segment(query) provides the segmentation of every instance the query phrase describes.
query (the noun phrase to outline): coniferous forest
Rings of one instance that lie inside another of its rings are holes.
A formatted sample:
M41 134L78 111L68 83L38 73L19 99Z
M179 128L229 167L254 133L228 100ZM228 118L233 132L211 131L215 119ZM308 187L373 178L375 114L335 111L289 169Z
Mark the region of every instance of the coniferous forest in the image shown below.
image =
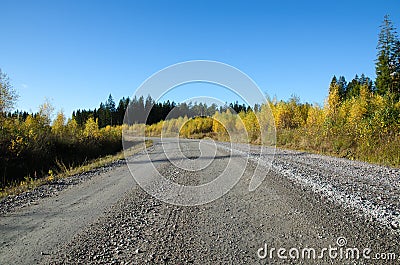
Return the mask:
M196 103L155 102L150 96L137 98L122 98L116 103L110 93L106 101L93 110L79 109L73 112L71 117L67 117L61 112L53 116L54 107L48 102L43 103L35 114L13 110L18 95L6 74L0 71L0 188L16 184L29 178L38 178L47 176L49 171L59 171L63 168L81 164L91 159L118 152L122 149L121 138L125 112L128 107L139 114L130 126L146 126L146 134L150 136L159 136L163 128L178 128L180 136L197 138L210 137L219 140L227 140L227 129L235 129L238 119L242 120L246 130L249 134L247 141L254 144L261 144L259 126L265 118L267 105L246 106L235 102L221 106ZM360 73L349 81L343 76L333 76L331 81L327 80L328 95L323 105L303 103L295 96L285 101L270 98L268 104L272 111L277 135L276 143L278 147L297 149L354 159L396 167L400 167L400 41L395 28L389 17L385 16L378 35L377 54L375 63L376 75L375 80ZM147 119L143 118L139 113L149 113ZM174 115L167 116L174 109Z

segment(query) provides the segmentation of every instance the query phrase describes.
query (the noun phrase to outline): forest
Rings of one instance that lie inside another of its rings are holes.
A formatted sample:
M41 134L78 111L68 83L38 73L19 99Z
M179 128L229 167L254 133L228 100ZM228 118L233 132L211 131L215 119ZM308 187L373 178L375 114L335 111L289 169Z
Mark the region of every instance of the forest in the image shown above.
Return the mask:
M39 178L47 176L50 171L59 171L66 167L76 166L98 157L119 152L122 148L121 140L123 128L134 131L139 128L144 128L147 136L159 136L162 132L167 133L177 132L181 137L194 138L210 137L222 141L240 141L255 144L275 144L279 147L302 150L396 167L400 165L400 42L394 26L389 17L385 15L378 38L377 57L375 62L376 76L375 81L361 73L349 81L343 76L334 76L328 85L328 95L323 105L303 103L295 95L286 101L269 98L264 105L248 106L234 102L220 106L195 103L156 102L151 96L135 98L121 98L116 105L111 93L106 101L93 110L75 110L70 118L60 111L53 117L54 108L48 101L42 104L37 113L30 113L13 110L18 95L6 74L0 71L0 188L15 185L29 178ZM262 137L260 128L270 125L272 121L276 129L276 141L266 143ZM238 131L247 131L247 138L228 138L228 131ZM135 113L134 120L124 121L124 115L128 108ZM269 108L274 116L270 117Z

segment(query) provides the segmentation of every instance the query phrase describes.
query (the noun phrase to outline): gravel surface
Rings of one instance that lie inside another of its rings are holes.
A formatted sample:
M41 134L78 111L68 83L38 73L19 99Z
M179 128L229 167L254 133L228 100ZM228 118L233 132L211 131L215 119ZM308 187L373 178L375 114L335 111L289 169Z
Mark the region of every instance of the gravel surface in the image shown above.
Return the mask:
M0 215L7 213L16 208L22 208L36 203L40 199L55 195L59 192L71 186L79 184L90 179L95 176L109 171L126 164L125 159L121 159L113 162L106 165L89 171L64 178L58 179L53 180L46 184L37 187L29 191L22 193L18 195L11 195L1 199L0 204Z
M232 190L217 200L200 206L176 206L160 201L147 193L137 184L129 185L123 184L92 199L110 196L123 186L125 192L100 211L92 204L80 206L81 213L98 210L97 214L74 228L67 238L62 238L55 247L49 248L35 260L28 260L25 264L39 263L46 264L283 264L397 264L400 256L399 231L395 223L399 206L399 170L347 160L292 151L277 150L270 171L267 170L273 150L269 149L260 157L259 147L253 146L248 154L245 145L233 145L233 152L226 143L219 143L215 159L209 158L210 165L199 171L184 170L171 163L180 159L177 150L168 147L164 150L159 140L154 139L154 146L148 151L152 164L141 155L136 157L134 174L154 175L157 171L174 182L189 185L199 185L211 181L224 171L231 158L235 162L229 165L235 170L242 171L239 162L249 156L251 160L247 164L242 177ZM283 248L315 248L318 255L322 249L332 247L371 249L371 255L395 253L397 260L380 260L333 258L325 255L320 259L281 259L275 253L270 257L258 257L267 244L268 250ZM118 179L118 183L128 177L128 167L120 167L106 173L102 173L88 182L87 188L102 185L103 181L94 181L108 174L109 186L112 182L113 175L124 176ZM182 140L181 145L183 153L193 163L200 155L199 140ZM266 178L256 190L249 192L250 181L256 174L259 179ZM46 209L49 199L37 201ZM345 240L345 245L338 246L338 238ZM0 254L7 252L7 247L0 248ZM78 189L86 182L65 191ZM261 170L257 170L257 161L261 161ZM16 210L24 212L33 206ZM168 144L176 139L165 139ZM170 161L166 158L165 153L169 154ZM0 230L7 235L6 229ZM74 196L81 193L75 191ZM65 195L61 192L58 197Z
M312 186L307 186L286 172L276 172L279 166L286 166L281 170L291 169L290 174L298 173L303 161L311 162L309 156L319 159L315 164L320 165L325 174L330 176L329 166L325 162L339 164L344 167L346 163L357 165L364 165L355 162L288 151L278 151L273 166L273 172L268 174L261 186L255 192L248 192L249 183L255 171L257 153L253 154L253 162L249 162L242 179L229 193L217 200L208 204L194 207L180 207L161 202L137 187L117 203L101 218L74 237L71 241L47 258L43 263L50 264L80 263L93 264L263 264L298 263L298 260L283 260L276 257L269 259L260 259L256 252L266 244L272 247L312 247L321 249L330 245L336 246L336 240L340 237L345 237L348 247L370 248L375 252L400 253L398 245L399 236L394 230L384 225L377 219L369 219L355 211L354 207L343 207L346 202L339 204L321 191L316 193ZM178 183L193 185L211 180L223 171L228 162L226 148L220 148L216 155L222 159L216 159L204 170L193 172L182 170L169 162L158 164L158 171ZM182 148L187 157L198 157L197 142L183 143ZM353 264L354 260L340 260L323 258L315 264ZM356 260L358 264L369 264L364 260ZM156 144L153 153L160 152ZM365 164L366 169L377 167ZM375 260L374 264L385 262ZM305 176L310 171L302 171ZM319 173L311 170L312 175ZM241 149L235 145L235 150Z
M384 225L396 230L400 228L400 169L374 165L362 162L339 158L324 156L296 151L277 149L275 155L271 168L275 172L283 175L290 180L319 194L319 195L344 207L353 209L368 219L373 219ZM273 152L270 149L253 146L249 156L251 160L265 164L266 157ZM218 143L222 146L230 150L231 146L235 152L245 156L247 155L248 146L241 144L234 144L233 147L226 143ZM263 153L266 155L259 155Z
M97 219L110 207L116 203L128 191L135 186L132 176L125 165L114 164L104 168L99 168L96 172L92 172L86 180L79 175L69 178L68 183L80 183L76 185L61 185L62 189L56 192L46 191L46 196L37 199L37 192L29 192L29 194L21 194L19 203L22 207L16 207L0 215L0 264L35 264L39 262L55 249L69 241L72 236ZM138 169L137 173L149 172L148 167L144 166Z

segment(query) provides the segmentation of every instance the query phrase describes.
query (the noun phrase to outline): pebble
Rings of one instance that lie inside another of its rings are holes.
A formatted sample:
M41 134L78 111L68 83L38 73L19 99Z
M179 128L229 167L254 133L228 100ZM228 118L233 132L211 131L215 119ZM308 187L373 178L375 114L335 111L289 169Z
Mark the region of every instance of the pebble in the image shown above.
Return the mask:
M398 221L392 221L391 224L392 229L396 229L395 230L399 229L400 226Z

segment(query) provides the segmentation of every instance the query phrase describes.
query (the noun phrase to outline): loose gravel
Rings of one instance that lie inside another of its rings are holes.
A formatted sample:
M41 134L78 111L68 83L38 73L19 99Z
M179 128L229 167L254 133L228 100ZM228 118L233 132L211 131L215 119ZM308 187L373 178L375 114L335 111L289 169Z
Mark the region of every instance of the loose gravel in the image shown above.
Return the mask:
M106 165L78 174L74 175L64 178L55 179L47 183L34 188L31 190L22 193L18 195L11 195L3 198L0 202L0 215L4 214L11 211L15 209L20 209L36 203L41 199L53 196L57 194L61 191L69 187L79 184L103 173L108 172L118 167L122 166L126 164L125 159L120 159Z
M247 151L250 146L243 144L217 143L221 146L243 156L247 156L252 160L262 165L270 168L275 172L282 175L301 186L311 190L323 197L344 207L353 209L366 218L377 220L380 224L390 227L395 230L399 229L400 225L400 169L374 165L368 163L340 158L319 155L296 151L277 149L276 150L272 164L268 163L271 161L270 155L275 152L269 148L254 146L250 147L250 155Z
M249 162L242 180L225 196L209 204L192 207L178 207L161 202L137 187L118 202L100 218L78 234L69 242L56 252L50 254L42 263L49 264L228 264L297 264L299 260L284 260L275 258L262 260L257 257L257 250L268 243L270 247L313 247L321 249L330 245L334 246L337 238L344 236L348 247L367 247L375 251L400 253L398 245L399 237L395 230L381 219L367 215L360 209L351 204L356 192L364 192L369 199L376 196L364 188L365 183L357 184L355 173L378 185L389 185L392 180L381 176L381 180L376 183L372 176L377 172L396 179L396 170L362 163L286 150L277 150L272 167L272 173L268 173L264 183L254 192L247 191L258 161L262 160L256 147L252 147ZM157 169L173 181L195 185L214 177L224 170L227 163L226 153L228 145L224 143L218 143L221 159L216 160L206 169L200 172L190 172L182 170L167 162ZM316 264L353 264L355 261L323 259ZM234 145L233 152L242 156L246 146ZM337 190L341 180L345 185L340 190L349 200L333 197L341 195ZM187 148L186 153L189 158L199 156L196 152ZM356 264L369 264L363 260L357 260ZM373 191L382 191L377 187ZM371 205L363 204L366 208Z

